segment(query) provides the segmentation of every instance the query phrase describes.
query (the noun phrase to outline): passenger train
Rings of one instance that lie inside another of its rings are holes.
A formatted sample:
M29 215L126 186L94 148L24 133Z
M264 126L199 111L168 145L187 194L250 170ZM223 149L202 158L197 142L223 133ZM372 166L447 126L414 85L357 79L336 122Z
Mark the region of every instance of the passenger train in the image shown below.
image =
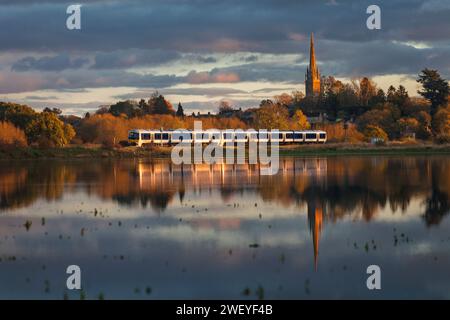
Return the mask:
M327 139L327 133L324 131L309 130L303 131L281 131L273 132L264 130L256 131L213 130L203 131L177 130L156 130L134 129L129 131L128 139L128 143L135 146L158 145L173 145L181 143L191 144L196 143L206 144L213 143L217 143L221 145L225 144L229 145L232 144L254 142L265 142L263 143L275 142L281 144L321 143L325 143Z

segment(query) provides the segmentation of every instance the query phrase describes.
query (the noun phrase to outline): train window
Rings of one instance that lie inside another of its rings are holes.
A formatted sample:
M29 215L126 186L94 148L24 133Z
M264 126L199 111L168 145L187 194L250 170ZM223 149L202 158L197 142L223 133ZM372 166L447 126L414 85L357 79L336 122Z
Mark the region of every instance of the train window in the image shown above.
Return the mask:
M319 135L320 139L325 139L326 138L326 134L324 133L320 133Z
M293 139L293 134L291 133L286 133L286 139Z
M314 133L306 133L306 139L317 139L317 135Z
M154 138L155 136L155 140L161 140L161 133L155 133Z
M257 139L258 138L258 134L256 133L250 133L249 138L253 140Z
M246 139L246 134L244 133L236 133L236 139Z
M135 140L139 139L139 133L135 132L129 132L129 134L128 138L131 139L135 139Z
M303 134L301 133L294 133L294 139L298 139L302 140L303 138Z
M164 140L168 140L169 138L169 134L167 133L163 133L162 136L163 141Z
M258 139L268 139L268 133L258 133Z
M151 140L150 133L142 133L141 135L141 139L144 140Z
M232 134L230 133L224 133L224 138L227 140L232 140Z
M271 133L271 138L274 139L282 139L282 134L280 133Z
M201 133L196 133L195 135L195 139L198 140L202 140L203 138L203 134Z

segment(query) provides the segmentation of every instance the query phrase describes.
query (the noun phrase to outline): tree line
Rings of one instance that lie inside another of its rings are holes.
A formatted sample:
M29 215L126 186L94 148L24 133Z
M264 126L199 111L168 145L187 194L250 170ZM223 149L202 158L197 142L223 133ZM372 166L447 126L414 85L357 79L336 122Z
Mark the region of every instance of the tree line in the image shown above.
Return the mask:
M326 130L331 141L357 142L377 138L384 140L395 140L413 136L418 139L446 143L450 142L450 128L449 83L442 78L437 70L423 69L418 76L417 81L422 87L418 92L421 97L411 97L403 85L396 87L390 86L386 93L367 77L345 83L330 76L323 79L321 94L316 97L306 97L299 91L283 94L261 101L259 106L245 110L232 106L228 101L221 101L217 114L185 114L183 106L179 103L177 109L162 95L156 91L149 99L119 101L109 106L103 106L93 113L86 113L84 117L63 115L59 108L46 108L41 112L37 112L29 106L11 103L0 102L0 146L17 146L36 145L42 147L60 147L70 143L83 144L94 143L112 147L118 145L120 141L126 140L128 130L135 128L193 129L194 120L201 120L204 128L242 128L292 130L300 130L312 128Z

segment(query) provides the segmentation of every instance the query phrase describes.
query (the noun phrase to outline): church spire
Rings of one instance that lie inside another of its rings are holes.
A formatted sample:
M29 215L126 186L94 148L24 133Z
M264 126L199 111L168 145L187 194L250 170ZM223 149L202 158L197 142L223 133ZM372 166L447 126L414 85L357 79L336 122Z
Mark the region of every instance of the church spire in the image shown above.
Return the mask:
M320 74L316 62L315 50L314 45L314 36L311 32L310 45L310 60L306 75L305 82L306 96L310 97L319 95L321 91Z
M314 37L313 33L311 33L310 42L310 61L309 68L311 73L315 74L317 69L316 65L316 61L314 45Z

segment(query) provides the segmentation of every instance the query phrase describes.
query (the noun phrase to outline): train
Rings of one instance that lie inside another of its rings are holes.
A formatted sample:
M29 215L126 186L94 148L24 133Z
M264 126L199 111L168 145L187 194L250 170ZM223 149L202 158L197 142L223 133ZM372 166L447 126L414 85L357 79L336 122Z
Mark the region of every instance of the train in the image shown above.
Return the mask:
M280 144L298 144L325 143L327 139L327 134L325 131L315 130L291 131L271 131L265 130L253 131L217 130L205 130L201 131L181 130L159 130L133 129L128 132L128 144L140 147L152 145L174 145L182 143L189 144L201 143L202 144L217 143L221 145L227 145L253 142L268 143L272 142Z

